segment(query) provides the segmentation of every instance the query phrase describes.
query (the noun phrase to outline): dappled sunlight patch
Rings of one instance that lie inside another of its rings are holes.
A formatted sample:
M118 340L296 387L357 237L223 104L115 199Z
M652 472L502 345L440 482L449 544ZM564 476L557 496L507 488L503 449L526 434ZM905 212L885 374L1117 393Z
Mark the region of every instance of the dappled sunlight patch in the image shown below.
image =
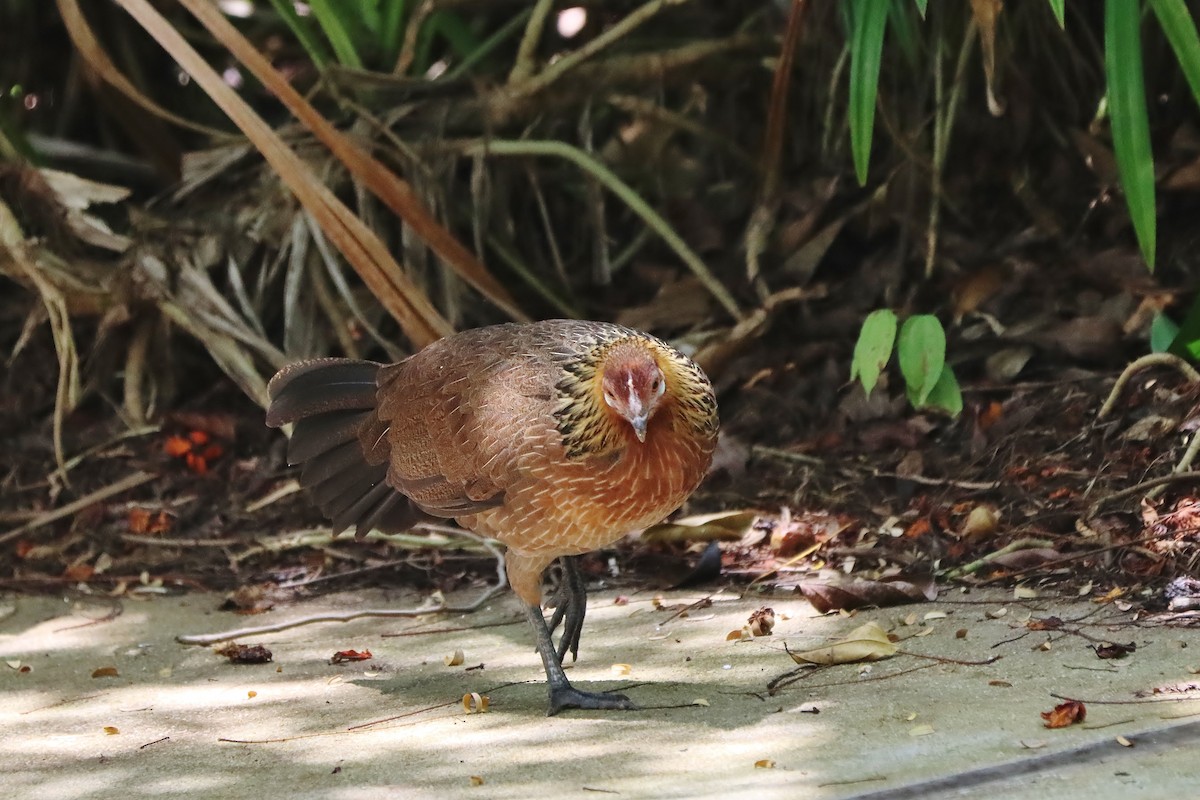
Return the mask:
M124 602L121 614L111 619L104 619L105 613L89 606L87 610L68 612L39 621L18 632L0 634L0 658L23 658L32 662L31 654L54 656L54 652L110 648L120 645L128 646L129 642L143 635L148 626L149 614L136 603Z

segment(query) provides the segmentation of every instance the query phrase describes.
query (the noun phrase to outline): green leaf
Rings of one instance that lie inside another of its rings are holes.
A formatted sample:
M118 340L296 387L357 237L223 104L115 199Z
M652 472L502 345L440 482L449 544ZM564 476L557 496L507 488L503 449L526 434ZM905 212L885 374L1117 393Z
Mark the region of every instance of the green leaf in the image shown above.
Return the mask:
M856 343L851 366L851 380L859 379L868 395L872 392L883 369L890 359L897 333L897 316L889 309L880 309L871 313L864 321Z
M1152 353L1160 353L1167 352L1178 335L1180 327L1166 315L1160 312L1154 316L1150 328L1150 348Z
M1132 223L1143 255L1149 267L1153 271L1155 258L1156 220L1154 175L1145 93L1140 34L1140 8L1138 0L1105 0L1105 59L1108 87L1108 101L1116 160Z
M909 7L902 3L890 3L889 8L889 23L892 39L896 42L908 63L909 67L915 75L921 68L919 54L922 38L916 22Z
M915 5L916 5L922 19L925 19L927 10L927 0L915 0Z
M1178 331L1166 351L1191 362L1200 361L1200 295L1196 295L1178 327Z
M1150 4L1179 62L1196 101L1200 104L1200 43L1195 22L1183 0L1150 0Z
M946 343L944 330L939 320L934 315L916 315L906 320L901 328L897 350L901 371L906 381L909 396L915 406L921 406L925 404L938 381L944 368Z
M399 53L407 23L408 4L407 0L384 0L383 4L380 41L382 50L389 62L394 62Z
M382 22L378 0L357 0L358 9L357 16L360 26L377 39L381 31Z
M860 185L865 185L868 171L879 77L882 58L882 46L888 15L889 0L847 0L852 28L849 98L849 122L852 152L856 174Z
M329 0L310 0L309 4L314 16L333 49L338 61L344 66L362 70L364 66L351 34L351 26L356 23L353 18L353 10Z
M1065 0L1048 0L1051 9L1061 30L1065 28Z
M281 18L296 37L318 70L323 70L330 61L330 55L324 44L320 39L310 28L307 21L303 19L296 13L293 0L271 0L272 5Z
M910 392L909 397L915 407L936 408L947 412L955 418L962 412L963 404L961 389L951 367L946 365L925 401L920 403L916 402Z

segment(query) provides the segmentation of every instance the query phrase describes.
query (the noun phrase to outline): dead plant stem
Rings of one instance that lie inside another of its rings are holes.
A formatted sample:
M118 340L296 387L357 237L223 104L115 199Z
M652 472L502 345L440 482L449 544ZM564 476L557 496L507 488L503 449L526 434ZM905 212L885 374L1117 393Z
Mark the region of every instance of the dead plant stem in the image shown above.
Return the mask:
M465 155L528 156L553 156L569 161L601 183L621 200L663 239L734 319L740 321L744 316L731 294L687 244L655 210L630 187L604 165L587 153L564 142L540 140L489 140L467 143L461 150Z

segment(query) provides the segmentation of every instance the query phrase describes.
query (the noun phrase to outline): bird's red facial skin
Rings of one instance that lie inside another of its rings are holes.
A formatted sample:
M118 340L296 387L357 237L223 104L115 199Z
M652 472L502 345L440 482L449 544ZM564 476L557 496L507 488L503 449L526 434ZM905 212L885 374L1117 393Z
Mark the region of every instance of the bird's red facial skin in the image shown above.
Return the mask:
M665 378L662 371L651 356L641 353L627 359L615 360L604 367L603 386L605 403L632 426L640 442L645 440L647 423L654 413L665 392Z

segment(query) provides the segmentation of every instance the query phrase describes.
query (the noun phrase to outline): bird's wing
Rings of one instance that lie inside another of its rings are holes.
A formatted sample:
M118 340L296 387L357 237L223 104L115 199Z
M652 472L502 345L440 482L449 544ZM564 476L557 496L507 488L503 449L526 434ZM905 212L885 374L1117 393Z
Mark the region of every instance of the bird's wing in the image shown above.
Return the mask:
M501 505L521 460L542 447L547 428L553 431L554 372L537 350L522 340L516 326L499 326L472 337L469 332L435 344L400 365L384 368L379 375L378 424L364 429L361 443L370 461L387 453L389 481L431 516L461 517Z

